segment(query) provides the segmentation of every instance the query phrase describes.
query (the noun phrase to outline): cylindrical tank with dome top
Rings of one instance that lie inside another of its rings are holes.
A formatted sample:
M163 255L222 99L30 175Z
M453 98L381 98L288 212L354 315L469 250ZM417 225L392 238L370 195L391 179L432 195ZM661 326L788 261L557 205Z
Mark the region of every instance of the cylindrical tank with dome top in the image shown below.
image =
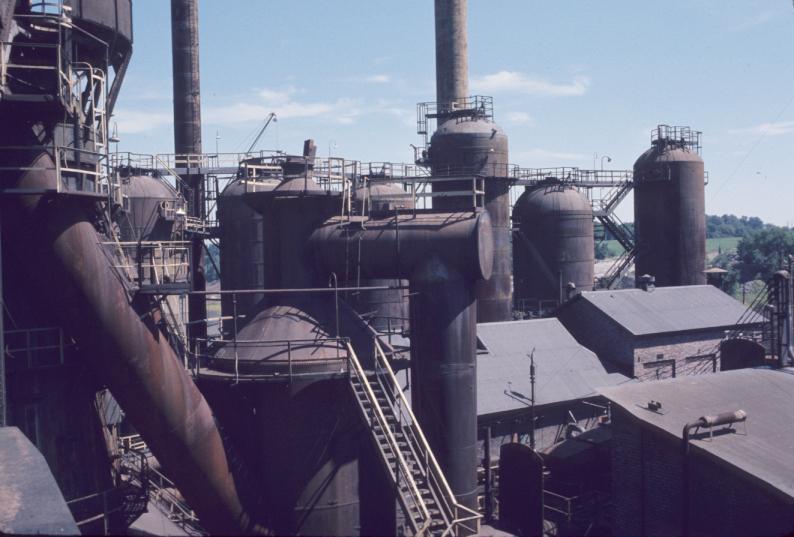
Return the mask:
M396 289L368 291L359 291L349 292L346 297L356 311L367 319L372 327L381 332L399 332L408 329L409 303L408 281L396 279L363 279L356 277L348 279L347 285L357 287L381 287L388 286ZM354 189L353 195L354 213L362 215L383 216L412 210L415 204L413 195L395 183L372 182Z
M273 190L280 182L276 179L258 179L249 181L238 179L229 183L219 195L217 205L217 212L220 232L219 237L219 249L221 280L221 290L246 290L266 288L265 280L264 259L267 250L263 240L263 217L246 203L243 198L246 191L259 192ZM237 314L250 315L254 306L264 297L259 294L240 294L233 297L224 293L221 297L221 309L223 317L232 317L235 311L235 298ZM233 322L227 319L223 322L224 332L232 331Z
M546 306L559 303L567 298L571 282L578 291L593 289L594 271L594 248L593 213L589 200L574 188L557 180L548 181L524 192L515 203L513 211L514 226L518 228L515 240L513 270L517 309L543 309L541 302L545 302Z
M115 220L119 227L121 241L168 241L172 239L183 219L185 214L184 198L169 184L163 179L149 175L131 175L123 178L121 187L123 199L121 210L115 215Z
M705 284L705 180L704 163L700 155L701 147L700 141L701 133L686 127L675 127L660 125L652 132L651 147L636 160L634 167L634 217L637 248L634 273L654 275L657 286L693 285Z
M238 441L241 457L252 465L252 480L260 500L258 513L270 520L275 534L328 535L387 534L394 533L394 500L377 492L388 487L352 397L347 375L346 348L342 345L337 320L351 318L330 293L302 295L290 293L268 295L268 300L254 303L248 319L235 335L227 335L226 342L206 364L209 370L202 377L202 387L229 436ZM322 190L311 177L313 159L306 155L286 158L282 164L284 178L273 187L251 188L259 182L249 182L247 191L224 197L252 208L260 218L259 241L252 237L247 247L260 241L267 246L264 257L254 258L250 252L231 262L242 264L241 269L261 261L261 270L267 289L285 289L327 287L328 280L317 276L306 236L341 207L341 193ZM228 208L218 214L223 229L228 220L241 217ZM246 247L238 236L232 247ZM230 274L222 268L223 286ZM250 287L256 282L244 280L240 283ZM359 329L369 329L358 319Z
M508 147L508 139L504 131L486 115L473 108L468 115L461 115L462 111L450 112L456 116L441 122L431 138L429 156L432 174L436 180L431 183L434 194L456 191L471 192L474 186L472 181L444 181L447 177L468 176L478 176L483 177L481 186L484 191L484 206L489 215L493 229L495 254L493 274L488 280L477 282L476 289L478 322L506 321L512 319L512 308L510 218ZM449 196L433 196L433 209L439 211L459 211L471 210L474 202L471 194Z

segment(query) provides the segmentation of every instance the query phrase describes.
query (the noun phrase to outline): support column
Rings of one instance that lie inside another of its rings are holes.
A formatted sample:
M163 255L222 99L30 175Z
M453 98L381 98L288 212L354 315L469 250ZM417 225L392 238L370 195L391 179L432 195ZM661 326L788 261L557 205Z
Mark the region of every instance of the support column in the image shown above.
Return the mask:
M410 279L411 303L412 406L453 492L461 504L472 509L477 509L477 477L476 338L476 302L472 282L434 256L419 268Z

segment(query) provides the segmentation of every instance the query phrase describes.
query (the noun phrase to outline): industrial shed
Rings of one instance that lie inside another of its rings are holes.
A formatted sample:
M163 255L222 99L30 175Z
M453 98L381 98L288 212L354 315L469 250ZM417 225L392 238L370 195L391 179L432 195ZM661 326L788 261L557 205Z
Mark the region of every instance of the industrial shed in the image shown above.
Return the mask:
M691 376L657 382L628 385L598 390L612 403L613 535L786 535L794 530L794 417L787 411L794 389L794 370L743 369L712 375ZM739 410L746 412L746 422L690 430L688 456L683 455L684 426L701 418ZM686 497L689 516L684 520Z
M746 313L746 306L711 285L686 286L639 289L627 289L584 292L562 306L556 315L578 342L595 352L604 362L619 367L623 373L646 381L720 370L718 350L726 330L754 330L759 328L763 319L758 315L744 317L750 319L737 326L738 320Z
M484 323L477 325L478 347L477 404L480 439L485 439L485 429L490 427L492 454L498 454L498 446L509 440L512 434L518 434L522 442L528 443L531 426L530 398L532 390L530 378L530 354L533 350L536 374L535 384L536 448L540 450L553 444L569 433L594 426L606 407L596 388L632 382L625 375L607 370L593 352L580 345L556 318L510 322Z

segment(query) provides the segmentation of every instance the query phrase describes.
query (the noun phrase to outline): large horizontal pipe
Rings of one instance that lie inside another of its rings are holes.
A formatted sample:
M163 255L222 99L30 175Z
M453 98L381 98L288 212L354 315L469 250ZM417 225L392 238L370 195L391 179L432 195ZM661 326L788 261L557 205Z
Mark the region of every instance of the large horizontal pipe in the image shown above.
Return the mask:
M97 378L108 386L128 416L210 532L222 534L266 533L265 529L251 518L243 507L222 439L211 410L156 324L159 312L153 304L145 302L134 308L116 271L104 251L90 216L94 212L78 202L47 199L39 195L27 195L5 200L3 213L6 238L31 244L30 271L35 277L38 296L48 301L69 333L73 335L90 360ZM3 184L38 191L54 188L56 179L48 169L55 168L50 154L42 153L25 166L29 169L15 178L3 173Z
M408 278L431 257L438 257L446 266L455 267L463 277L472 281L489 278L493 270L494 248L490 220L487 213L425 213L401 215L383 219L362 221L336 217L328 220L310 236L309 245L322 267L342 277L348 272L361 270L360 275L366 278Z

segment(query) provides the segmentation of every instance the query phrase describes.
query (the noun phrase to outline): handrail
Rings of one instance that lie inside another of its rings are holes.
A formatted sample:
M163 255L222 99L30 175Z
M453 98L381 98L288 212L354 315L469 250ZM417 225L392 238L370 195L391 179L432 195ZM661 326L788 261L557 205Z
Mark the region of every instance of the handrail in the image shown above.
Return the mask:
M394 436L371 387L367 380L366 375L350 343L347 341L347 348L349 361L355 374L359 379L383 432L387 439L390 448L396 457L399 468L403 473L412 495L416 506L419 510L425 523L422 527L413 527L417 535L424 533L430 524L430 514L423 500L420 492L404 459ZM414 520L409 516L412 526L416 526Z
M412 422L412 430L416 433L428 464L428 485L431 477L436 481L444 495L443 499L448 509L448 515L451 520L448 528L443 535L447 535L458 525L471 520L479 520L482 516L475 511L459 504L438 463L417 419L412 410L387 359L379 342L375 340L375 356L377 364L383 369L393 386L399 388L394 391ZM461 511L465 514L460 517Z

